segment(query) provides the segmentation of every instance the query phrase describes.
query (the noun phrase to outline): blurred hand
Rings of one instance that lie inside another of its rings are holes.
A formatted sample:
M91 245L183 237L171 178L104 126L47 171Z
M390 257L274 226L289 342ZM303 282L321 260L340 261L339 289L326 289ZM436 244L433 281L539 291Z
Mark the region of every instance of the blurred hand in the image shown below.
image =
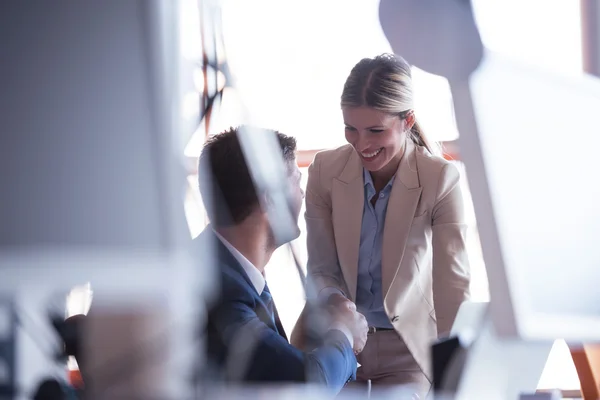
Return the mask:
M341 294L339 293L332 293L327 300L327 306L339 309L341 311L346 310L344 309L356 310L356 305L351 301Z
M354 316L353 329L351 328L353 334L354 342L353 348L355 355L357 355L362 352L365 346L367 341L368 331L368 324L366 319L364 315L355 311Z
M353 338L353 349L355 354L359 354L364 348L366 344L368 331L368 324L364 315L356 311L356 305L345 297L339 294L334 294L329 297L327 304L330 315L334 321L344 324L352 334Z

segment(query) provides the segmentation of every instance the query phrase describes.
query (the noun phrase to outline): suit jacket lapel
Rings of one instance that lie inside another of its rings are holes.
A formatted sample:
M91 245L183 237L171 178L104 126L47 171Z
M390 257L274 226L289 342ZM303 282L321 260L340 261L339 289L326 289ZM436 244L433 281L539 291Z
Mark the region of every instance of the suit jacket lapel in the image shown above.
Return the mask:
M412 142L407 142L405 153L399 165L391 192L386 215L383 238L382 261L382 284L384 299L387 294L400 266L412 223L422 190L419 183L416 162L416 151Z
M243 278L248 286L252 289L254 289L254 285L245 271L238 261L225 245L221 241L212 230L212 228L210 225L206 228L208 231L207 235L211 235L210 239L213 240L216 245L216 249L215 253L221 262L233 269Z
M243 278L251 290L255 293L253 284L243 268L231 253L213 232L212 228L209 224L196 240L203 241L210 241L211 244L216 247L215 252L216 257L224 264L233 269ZM277 309L273 299L274 317L275 326L268 322L267 325L278 333L287 340L288 340L284 329L279 317ZM255 310L261 320L266 321L270 321L271 319L268 315L268 311L265 307L261 307L261 310Z
M364 202L364 185L361 161L356 153L352 151L345 168L340 176L334 180L332 188L332 196L333 222L338 258L340 265L349 293L346 294L354 301L356 297L360 235Z

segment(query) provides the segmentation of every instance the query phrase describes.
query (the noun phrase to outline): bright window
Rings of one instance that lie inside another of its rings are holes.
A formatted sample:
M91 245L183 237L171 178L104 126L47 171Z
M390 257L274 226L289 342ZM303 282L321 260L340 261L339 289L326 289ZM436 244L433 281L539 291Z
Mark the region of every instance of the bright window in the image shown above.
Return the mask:
M539 68L547 69L568 74L580 74L582 70L582 60L580 2L571 0L506 0L500 1L478 0L472 0L475 13L482 39L487 48Z

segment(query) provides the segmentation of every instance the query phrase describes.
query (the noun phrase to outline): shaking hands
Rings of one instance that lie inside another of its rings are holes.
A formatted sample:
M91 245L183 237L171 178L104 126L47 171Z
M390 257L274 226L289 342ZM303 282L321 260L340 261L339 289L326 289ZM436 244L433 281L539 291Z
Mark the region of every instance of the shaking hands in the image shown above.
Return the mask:
M368 324L364 315L356 311L356 305L341 294L335 293L330 295L326 304L331 316L334 321L344 324L352 334L353 338L353 350L356 355L362 352L366 344L368 331Z

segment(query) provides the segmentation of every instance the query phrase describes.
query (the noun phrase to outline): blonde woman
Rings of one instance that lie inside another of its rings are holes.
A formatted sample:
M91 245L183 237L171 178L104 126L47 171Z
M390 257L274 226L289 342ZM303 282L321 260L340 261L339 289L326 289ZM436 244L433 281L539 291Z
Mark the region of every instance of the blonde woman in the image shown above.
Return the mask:
M410 67L401 57L385 54L374 58L363 59L353 68L344 86L341 101L347 144L339 148L318 153L310 167L306 195L306 214L309 276L316 287L319 298L332 307L347 307L352 303L365 315L370 326L368 341L358 356L360 367L357 374L357 382L371 381L372 385L415 384L423 394L430 390L432 379L429 356L429 346L438 336L449 332L461 303L467 299L470 276L465 244L466 227L458 171L453 164L438 156L417 123L413 107L413 94Z

